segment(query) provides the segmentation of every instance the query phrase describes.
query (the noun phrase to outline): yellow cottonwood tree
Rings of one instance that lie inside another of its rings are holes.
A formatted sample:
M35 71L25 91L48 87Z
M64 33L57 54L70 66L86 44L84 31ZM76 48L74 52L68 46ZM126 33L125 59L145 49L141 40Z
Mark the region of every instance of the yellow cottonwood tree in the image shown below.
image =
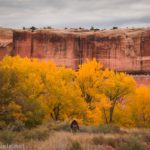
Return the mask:
M87 124L99 124L102 120L102 114L101 110L106 107L110 107L109 102L110 101L107 101L105 96L102 92L103 87L103 83L105 79L108 75L109 71L107 69L106 71L102 70L103 66L98 62L94 59L90 61L88 59L87 62L79 66L79 69L76 74L76 81L81 90L82 94L83 99L84 98L88 105L87 115L86 116Z
M109 114L108 119L109 117L109 123L112 123L113 119L113 116L114 110L116 106L116 104L123 101L125 96L133 92L135 88L136 84L134 78L129 75L128 75L125 73L116 73L112 71L111 71L109 76L108 77L104 82L103 91L106 96L111 103L111 106L109 110Z
M131 94L128 99L128 104L130 108L131 114L131 120L133 120L135 126L138 127L150 127L150 87L148 86L142 86L138 88L137 88L135 92L136 93Z
M77 88L75 83L73 81L75 76L74 75L74 71L70 69L69 69L60 68L52 72L51 74L47 74L45 78L45 89L47 94L44 96L46 96L48 107L49 105L50 114L53 120L57 121L60 120L64 120L68 119L69 120L74 118L82 118L82 117L84 114L86 106L86 104L81 96L81 92L80 92L79 88Z
M15 125L16 123L24 125L24 127L31 128L41 124L44 120L49 122L50 118L56 121L63 121L65 120L69 121L75 118L84 124L89 125L96 125L100 123L112 123L112 122L121 126L136 126L149 127L150 122L149 103L150 99L149 95L150 87L140 87L136 89L136 84L134 80L131 76L124 73L119 73L102 68L104 67L94 59L79 66L79 70L75 71L74 70L62 67L57 67L53 62L34 59L22 58L18 56L12 57L6 56L0 63L0 129L7 125Z

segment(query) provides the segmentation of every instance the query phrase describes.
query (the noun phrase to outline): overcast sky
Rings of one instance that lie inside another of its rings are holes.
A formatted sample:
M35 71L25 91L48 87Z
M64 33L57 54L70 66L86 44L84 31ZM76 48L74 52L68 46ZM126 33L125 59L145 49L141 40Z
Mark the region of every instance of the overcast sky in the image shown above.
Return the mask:
M35 27L50 26L59 28L68 27L84 27L88 28L92 26L99 28L110 28L113 26L125 27L140 26L150 26L150 0L0 0L0 26L7 27L21 27L26 26L24 27L37 26Z

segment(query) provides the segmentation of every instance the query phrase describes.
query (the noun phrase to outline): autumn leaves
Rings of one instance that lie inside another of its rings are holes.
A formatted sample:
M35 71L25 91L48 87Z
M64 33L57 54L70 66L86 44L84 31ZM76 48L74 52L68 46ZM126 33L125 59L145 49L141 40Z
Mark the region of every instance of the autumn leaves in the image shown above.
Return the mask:
M95 60L88 61L80 66L78 71L61 67L56 67L54 63L50 62L41 61L34 59L22 58L18 57L5 57L0 63L0 128L3 128L7 125L13 126L16 130L22 127L31 128L40 124L44 121L69 121L75 118L81 123L87 125L105 123L115 123L124 126L137 126L139 125L148 127L150 113L149 110L150 106L149 87L145 87L137 88L134 79L130 76L124 73L117 73L113 71L103 69L102 65Z

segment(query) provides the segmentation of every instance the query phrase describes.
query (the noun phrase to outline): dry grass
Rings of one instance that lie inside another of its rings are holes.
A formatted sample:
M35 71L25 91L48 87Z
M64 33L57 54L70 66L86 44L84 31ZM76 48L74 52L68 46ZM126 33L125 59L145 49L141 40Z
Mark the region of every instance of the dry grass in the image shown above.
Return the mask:
M121 133L110 133L106 134L102 133L78 133L74 134L70 132L62 131L56 131L50 134L50 137L45 141L31 141L25 144L25 150L73 150L94 150L114 150L116 149L112 147L107 144L107 146L104 142L104 144L95 144L93 141L94 138L96 138L102 137L106 140L111 143L116 140L119 139L123 138L128 139L130 138L138 135L140 139L140 137L141 135L148 134L150 133L150 130L146 129L121 129L125 132ZM78 145L82 147L79 149L75 148L73 149L72 146L73 145ZM148 143L148 149L150 148ZM111 140L112 138L112 141L109 141Z
M98 134L80 133L74 134L69 132L65 132L59 131L61 132L55 132L54 135L50 136L49 139L43 142L37 141L39 142L34 141L28 142L26 146L26 150L59 150L70 150L71 147L73 142L78 142L81 146L82 144L82 150L113 150L113 148L109 146L103 145L97 145L93 144L92 139L95 137L99 137L101 135L107 137L105 138L110 137L114 138L120 136L116 134L112 135L112 134L103 135L105 134Z
M26 146L26 150L59 150L70 150L72 143L76 142L80 144L82 148L82 150L112 150L114 149L109 146L99 145L94 145L92 141L92 140L94 137L98 137L100 134L81 133L73 134L73 133L60 131L61 132L55 132L54 135L50 136L49 139L43 142L37 141L39 142L33 141L29 142ZM112 135L106 135L109 136L114 136ZM102 135L104 135L103 133Z
M40 128L39 128L29 131L20 132L19 134L15 134L17 141L16 140L15 142L13 137L11 143L24 143L25 149L26 150L135 150L149 150L150 148L150 130L148 129L121 129L120 132L112 133L95 132L91 132L91 128L90 128L84 132L83 131L79 133L74 134L69 131L62 131L47 130L45 126ZM2 143L5 137L5 143L10 141L11 139L10 138L11 132L8 134L3 134L3 132L0 132L0 140ZM147 148L147 149L144 148L144 143ZM139 148L137 149L137 147L141 147Z

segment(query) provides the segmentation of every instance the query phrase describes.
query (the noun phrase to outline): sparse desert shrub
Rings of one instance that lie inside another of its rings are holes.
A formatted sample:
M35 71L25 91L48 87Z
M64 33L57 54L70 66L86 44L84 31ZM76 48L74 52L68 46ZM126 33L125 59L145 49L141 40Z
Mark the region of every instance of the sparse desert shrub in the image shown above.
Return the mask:
M95 126L87 126L83 125L81 126L80 127L80 132L85 132L92 133L97 131L97 127Z
M150 133L143 133L142 136L142 140L147 143L150 143Z
M0 141L4 144L10 144L14 142L16 135L16 133L12 131L8 130L4 130L0 132Z
M4 130L3 129L7 127L5 126L7 126L5 121L0 121L0 130Z
M141 141L149 144L150 142L150 132L149 131L145 132L144 131L140 132L133 132L132 135L133 136L137 138L137 139Z
M76 142L73 142L71 147L70 150L82 150L81 146L79 142L75 141Z
M33 31L32 32L36 30L37 28L33 26L29 28Z
M56 124L53 129L57 131L70 131L70 125L68 123L64 122L58 124Z
M38 128L36 129L28 130L23 133L25 139L28 140L39 140L43 141L47 139L48 139L49 135L49 130L45 128Z
M117 133L121 132L120 128L118 126L110 124L111 125L99 125L98 129L97 129L99 133Z
M112 28L114 30L119 28L115 26Z
M125 137L113 138L101 136L97 137L94 137L92 140L92 142L96 145L108 145L113 147L118 150L147 150L146 148L138 138L130 136Z
M110 138L107 139L106 137L106 144L111 146L115 148L118 141L118 139Z
M94 30L94 28L95 27L91 26L90 30Z
M12 127L13 131L21 131L25 129L25 124L24 123L20 121L16 121L13 125Z
M148 150L146 148L142 143L142 142L135 137L125 137L127 138L121 140L119 141L121 142L117 143L117 147L115 147L119 150Z
M52 27L51 26L47 26L47 29L52 29Z
M93 126L84 126L84 125L80 127L80 132L96 133L120 133L121 131L119 127L115 125L109 125L103 124L105 125Z
M98 136L100 137L94 137L92 140L92 142L96 145L101 145L105 143L105 138L102 136Z
M102 136L98 136L100 137L94 137L92 140L95 145L109 145L113 147L116 147L116 139L112 138L105 138Z
M97 28L93 30L96 31L94 32L101 30Z

